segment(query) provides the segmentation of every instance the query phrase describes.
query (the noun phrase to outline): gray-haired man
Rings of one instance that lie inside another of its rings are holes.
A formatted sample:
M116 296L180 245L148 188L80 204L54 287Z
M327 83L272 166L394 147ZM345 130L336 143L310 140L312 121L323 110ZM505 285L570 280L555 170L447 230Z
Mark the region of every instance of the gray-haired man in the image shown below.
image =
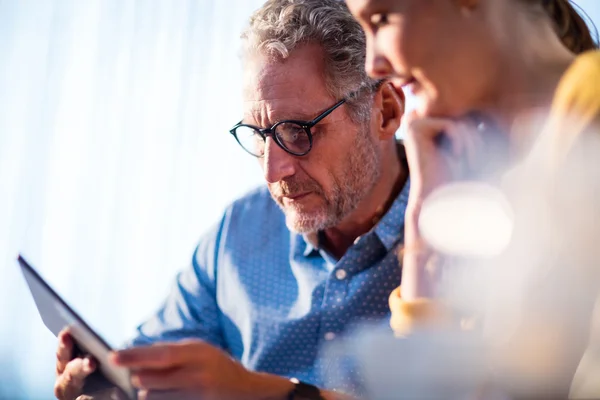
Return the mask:
M163 308L140 328L133 347L114 354L114 363L133 369L132 380L143 398L168 393L166 397L180 398L185 394L201 398L237 399L334 398L336 394L307 385L324 385L318 372L324 365L318 354L322 344L340 337L352 323L388 318L388 295L400 283L396 247L402 240L404 209L408 192L407 171L395 137L403 111L403 97L388 83L371 81L364 72L365 42L363 33L342 2L335 0L272 0L254 14L243 37L244 85L244 118L230 130L234 139L261 164L267 186L245 196L229 206L220 223L201 240L189 269L181 273ZM56 395L64 399L79 396L84 378L94 369L88 360L71 359L70 336L63 334L59 342Z

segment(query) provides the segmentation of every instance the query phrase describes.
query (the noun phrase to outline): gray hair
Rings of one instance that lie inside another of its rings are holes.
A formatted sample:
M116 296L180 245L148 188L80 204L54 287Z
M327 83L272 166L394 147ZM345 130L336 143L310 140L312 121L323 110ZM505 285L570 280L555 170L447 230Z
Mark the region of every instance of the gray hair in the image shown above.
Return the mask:
M286 59L293 50L302 45L312 43L320 45L324 51L325 67L325 80L328 92L336 99L346 98L350 117L356 122L365 122L369 120L373 99L372 93L377 87L378 82L368 77L364 67L366 55L366 39L361 27L351 14L344 1L336 0L269 0L252 15L248 26L242 35L244 54L259 52L277 59Z

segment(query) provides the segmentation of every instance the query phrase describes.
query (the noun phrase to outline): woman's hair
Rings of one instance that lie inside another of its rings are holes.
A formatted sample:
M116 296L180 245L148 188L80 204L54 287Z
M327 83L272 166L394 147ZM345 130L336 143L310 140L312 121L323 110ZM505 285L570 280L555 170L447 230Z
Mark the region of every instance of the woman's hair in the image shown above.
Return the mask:
M540 6L553 23L554 30L564 45L572 52L577 54L598 48L597 38L598 33L590 19L588 24L577 8L584 14L583 10L576 6L569 0L518 0L521 2L533 7ZM593 36L590 26L594 28L595 34Z

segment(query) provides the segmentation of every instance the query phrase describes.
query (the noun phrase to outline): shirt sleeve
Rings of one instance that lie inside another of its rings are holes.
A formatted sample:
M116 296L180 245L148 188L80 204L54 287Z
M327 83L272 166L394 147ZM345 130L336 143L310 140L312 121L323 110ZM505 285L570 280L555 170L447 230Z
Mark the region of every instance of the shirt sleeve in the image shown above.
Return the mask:
M166 300L160 309L148 320L138 327L138 336L129 344L133 346L144 345L159 341L175 341L192 338L204 340L225 350L227 346L224 340L220 321L221 313L216 298L216 270L220 239L224 223L224 219L206 235L195 249L190 267L179 273L171 290Z

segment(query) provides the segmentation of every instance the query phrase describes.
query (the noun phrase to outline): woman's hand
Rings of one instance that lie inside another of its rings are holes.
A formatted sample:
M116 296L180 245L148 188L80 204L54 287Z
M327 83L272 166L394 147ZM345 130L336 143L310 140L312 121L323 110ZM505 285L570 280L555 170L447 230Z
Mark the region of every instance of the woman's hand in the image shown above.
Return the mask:
M408 127L405 142L407 157L410 168L411 180L411 190L410 197L412 202L420 202L436 188L451 181L467 179L472 176L483 163L484 152L482 133L472 121L465 122L436 118L419 118L413 113L407 119Z
M436 283L438 274L434 264L435 254L423 243L418 228L418 221L422 203L436 188L453 181L472 179L484 163L486 155L481 127L470 120L460 121L436 118L420 118L413 113L407 117L408 126L405 141L405 145L411 180L411 186L405 220L405 249L403 257L402 286L403 299L408 300L435 296Z

